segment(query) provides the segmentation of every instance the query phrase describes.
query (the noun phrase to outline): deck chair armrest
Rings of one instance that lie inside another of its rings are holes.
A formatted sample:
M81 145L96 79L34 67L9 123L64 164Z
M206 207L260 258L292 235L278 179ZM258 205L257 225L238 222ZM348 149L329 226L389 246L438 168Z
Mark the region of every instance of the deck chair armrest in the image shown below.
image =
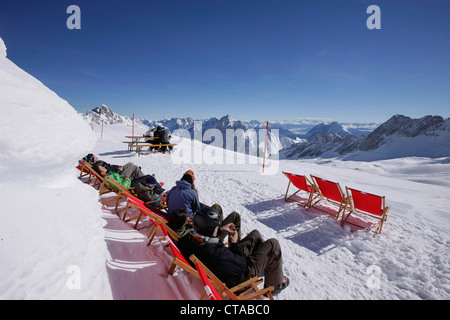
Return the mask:
M390 208L389 206L388 206L384 208L384 220L386 221L387 220L387 216L389 212Z
M254 277L247 280L248 281L243 282L232 288L230 288L230 291L234 293L234 292L239 291L247 287L252 285L255 281L257 286L259 284L263 281L262 279L258 279L258 277Z
M268 293L273 291L274 289L273 285L272 287L265 288L259 291L253 292L249 294L244 295L239 297L245 297L246 300L250 300L255 298L260 297L267 294Z
M160 199L158 200L154 200L145 202L145 204L152 204L153 203L163 201Z

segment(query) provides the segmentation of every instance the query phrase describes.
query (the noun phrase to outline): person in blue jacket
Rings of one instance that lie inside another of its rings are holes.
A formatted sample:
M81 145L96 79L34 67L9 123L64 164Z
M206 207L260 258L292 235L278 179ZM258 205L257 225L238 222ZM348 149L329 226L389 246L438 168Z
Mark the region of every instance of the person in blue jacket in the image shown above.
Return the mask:
M195 190L193 185L195 178L194 173L190 170L184 174L180 180L176 182L176 186L171 189L168 193L166 197L166 202L169 216L173 211L181 209L185 210L188 218L191 218L196 212L200 210L201 206L198 195L197 190Z

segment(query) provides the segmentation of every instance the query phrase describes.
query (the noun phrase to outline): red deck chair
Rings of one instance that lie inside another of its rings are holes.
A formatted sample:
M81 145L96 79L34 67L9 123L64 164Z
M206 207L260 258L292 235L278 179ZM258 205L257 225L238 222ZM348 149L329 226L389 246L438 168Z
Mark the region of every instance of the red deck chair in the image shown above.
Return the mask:
M196 256L191 256L191 260L195 263L195 266L199 275L200 279L202 282L204 289L205 290L200 299L202 300L207 296L209 300L223 300L219 293L217 291L212 284L210 280L206 274L199 260L194 257Z
M300 205L304 207L308 207L313 200L313 184L305 175L301 175L289 173L283 171L283 173L289 180L289 181L285 196L285 201L291 201L296 202ZM308 193L307 198L308 197L306 201L302 201L296 200L296 195L302 191ZM291 183L295 186L298 190L288 197L288 194Z
M311 175L314 191L318 193L318 196L315 198L320 198L313 203L310 203L309 208L313 207L319 202L324 199L325 199L332 203L337 204L338 208L337 212L333 215L335 219L339 218L341 212L344 212L345 208L347 204L347 200L341 188L339 183L323 179L316 176ZM316 207L318 209L327 213L327 211L320 209Z
M88 176L89 176L87 181L85 183L89 184L90 183L92 174L91 173L89 169L84 165L85 161L84 160L80 160L79 163L76 168L80 171L79 179L82 180L83 177Z
M161 229L164 235L168 240L169 246L173 256L174 257L168 272L169 275L172 275L176 267L177 266L178 266L184 270L198 278L199 278L199 275L197 271L190 265L174 243L172 238L170 237L164 224L160 224L159 226Z
M86 184L90 184L93 180L94 182L92 186L97 189L99 189L99 184L100 186L101 182L97 176L97 174L89 163L82 159L81 161L80 159L78 166L76 167L80 170L80 174L79 178L82 182L82 177L88 176L87 182L86 180L85 182Z
M386 207L385 202L385 197L372 194L364 192L351 188L346 187L347 197L350 207L350 211L347 216L343 215L341 223L342 225L346 223L354 225L358 227L362 227L358 225L347 221L347 220L352 213L358 213L363 214L376 219L380 220L377 228L374 232L377 234L381 233L381 231L384 221L386 221L387 217L390 207Z
M152 227L147 238L149 239L148 245L151 243L150 237L152 240L157 230L156 226L163 223L167 223L167 220L163 217L152 211L152 210L145 206L144 202L130 194L125 194L126 198L127 198L127 202L122 219L123 221L128 222L133 220L137 220L134 226L135 230L143 214L148 217L152 223ZM127 220L125 220L127 215L129 207L131 207L139 211L138 215Z
M262 278L256 277L251 278L244 282L234 287L230 288L224 283L198 259L195 255L191 255L190 259L195 265L199 264L210 281L221 297L228 297L232 300L251 300L256 298L265 299L266 297L273 301L272 291L274 290L274 286L270 287L261 289L257 286L263 282ZM208 292L204 292L200 299L203 299Z

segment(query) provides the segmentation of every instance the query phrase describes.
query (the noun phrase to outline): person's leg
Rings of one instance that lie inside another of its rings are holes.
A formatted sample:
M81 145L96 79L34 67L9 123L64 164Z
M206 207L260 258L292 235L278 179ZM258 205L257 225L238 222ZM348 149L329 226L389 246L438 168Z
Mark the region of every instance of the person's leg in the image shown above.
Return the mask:
M131 180L144 176L144 175L141 170L141 168L130 162L122 166L123 168L123 170L122 175L125 176L129 177Z
M280 285L283 280L282 258L281 249L279 243L276 239L269 239L261 244L248 255L249 266L248 264L248 272L249 278L256 276L264 275L265 279L265 286L273 286Z
M223 212L222 208L219 204L215 204L210 207L214 209L219 213L219 216L220 214L222 221L223 219ZM202 208L203 206L207 206L208 205L202 204L201 203Z
M261 235L258 230L254 230L251 232L238 243L239 247L240 246L244 253L247 257L252 254L252 252L258 248L264 241Z

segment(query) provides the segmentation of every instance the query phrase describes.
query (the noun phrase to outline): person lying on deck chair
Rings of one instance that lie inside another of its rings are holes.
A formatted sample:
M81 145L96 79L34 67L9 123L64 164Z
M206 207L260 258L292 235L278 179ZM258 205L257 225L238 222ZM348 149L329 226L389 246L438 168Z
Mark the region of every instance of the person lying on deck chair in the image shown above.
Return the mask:
M213 208L220 214L222 222L219 230L218 237L220 242L223 242L226 236L227 236L231 233L237 232L238 236L238 242L241 238L241 219L240 214L234 211L223 220L223 212L221 206L215 203L211 208ZM180 236L180 238L184 236L194 230L193 225L193 219L187 217L186 211L182 209L179 209L174 211L169 215L168 220L168 226Z
M118 165L112 165L102 160L99 160L96 156L92 154L89 154L83 158L86 161L92 165L96 164L97 163L103 166L107 169L108 172L114 172L124 176L130 177L132 179L144 176L145 175L142 171L140 167L130 162L129 162L122 166Z
M93 169L98 173L103 176L108 176L119 184L126 189L133 188L138 198L143 201L147 205L148 201L150 206L156 206L160 204L161 200L160 196L166 191L162 187L163 183L159 183L154 176L150 175L146 175L137 178L131 179L128 177L124 176L112 171L108 171L104 166L98 163L93 164ZM109 186L113 188L115 186Z
M282 255L280 245L276 239L270 239L265 242L258 230L254 230L241 240L238 240L238 233L231 229L228 231L229 241L229 246L227 247L219 241L218 234L222 221L221 217L219 212L213 208L209 207L204 207L193 216L193 230L178 240L177 246L187 261L190 261L189 257L193 254L200 260L223 282L230 288L235 286L253 277L264 275L264 287L274 286L273 294L277 294L289 285L289 279L283 274Z

